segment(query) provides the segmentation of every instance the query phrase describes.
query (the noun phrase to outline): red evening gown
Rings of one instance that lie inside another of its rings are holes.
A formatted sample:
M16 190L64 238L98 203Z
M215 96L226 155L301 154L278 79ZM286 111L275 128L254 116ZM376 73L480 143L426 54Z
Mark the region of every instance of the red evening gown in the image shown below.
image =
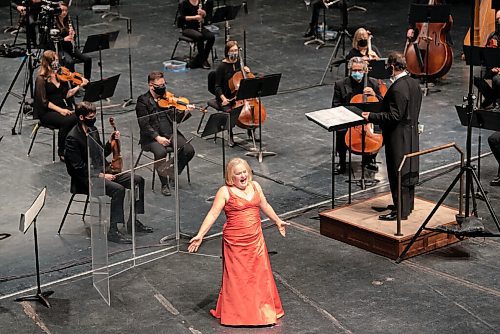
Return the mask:
M262 232L260 214L260 197L254 186L254 194L251 200L247 200L236 195L228 188L230 197L224 208L227 220L223 228L223 271L222 284L217 303L216 310L210 310L211 314L220 320L222 325L242 326L267 325L274 324L278 318L282 317L284 313L273 276L267 249Z

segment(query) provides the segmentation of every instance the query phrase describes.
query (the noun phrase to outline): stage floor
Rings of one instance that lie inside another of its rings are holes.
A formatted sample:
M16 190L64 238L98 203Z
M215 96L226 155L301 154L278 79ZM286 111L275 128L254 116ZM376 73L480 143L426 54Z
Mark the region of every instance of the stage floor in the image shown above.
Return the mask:
M247 15L242 9L231 25L231 36L241 42L245 31L247 38L247 65L257 74L283 73L278 95L262 98L268 115L262 130L263 146L278 154L260 163L252 157L248 161L276 212L292 222L284 240L273 227L264 229L274 275L287 314L276 327L251 329L222 327L208 313L215 305L221 277L220 236L205 242L199 250L215 257L177 254L135 268L110 278L111 307L106 305L87 276L54 285L53 308L47 309L31 304L17 304L9 295L35 285L32 231L25 235L18 231L20 213L24 212L42 188L47 185L47 202L37 222L43 283L56 281L91 270L92 249L86 227L77 216L69 217L59 237L57 231L70 196L70 181L64 163L52 163L51 132L39 133L31 155L27 157L33 119L23 119L22 134L10 135L19 107L19 99L10 95L0 113L0 232L12 235L0 241L0 333L164 333L173 334L242 333L318 334L335 333L500 333L499 241L494 239L472 239L413 258L398 265L386 258L321 235L319 214L330 207L332 134L306 119L305 113L330 107L334 81L343 77L344 67L327 71L324 85L318 86L333 51L331 47L317 49L305 45L303 36L311 14L302 1L249 0ZM454 23L451 33L454 43L454 63L446 78L436 83L430 95L424 98L419 123L425 127L420 137L420 148L425 149L452 142L465 147L465 129L459 122L454 105L462 103L468 87L468 69L459 58L469 18L468 1L451 1ZM169 59L180 32L173 24L178 1L121 1L120 14L131 19L132 90L134 99L148 90L147 73L164 69L163 62ZM126 166L131 165L130 152L132 146L138 154L137 141L132 142L131 134L138 129L134 106L122 108L121 103L130 96L126 19L110 21L88 10L86 1L78 1L79 6L70 9L74 23L79 17L82 46L89 35L120 30L114 49L103 51L103 77L121 74L115 94L110 101L104 101L104 118L113 116L122 136L122 150ZM190 163L191 181L189 185L183 172L180 178L180 220L182 231L190 235L197 231L212 203L207 200L223 185L221 143L195 137L192 142L197 154ZM404 48L407 23L408 2L396 0L361 1L357 4L367 7L367 12L349 11L349 30L352 34L358 26L367 26L374 36L373 42L384 55ZM155 233L136 235L136 256L162 249L161 238L174 232L175 208L173 198L161 196L157 179L155 191L151 191L151 170L139 172L146 180L146 214L140 217L142 223L154 227ZM456 174L452 169L459 158L456 152L442 151L420 159L421 181L416 195L436 202ZM169 90L201 106L213 97L207 90L207 70L193 69L185 72L165 72ZM377 156L379 172L366 175L381 180L377 186L364 191L354 186L354 202L370 199L388 191L384 149ZM499 188L489 186L489 181L496 175L498 166L491 155L481 159L481 178L496 211L500 204ZM0 99L4 97L21 63L21 58L0 58ZM111 244L107 247L110 264L129 259L133 254L131 246ZM347 187L346 175L336 177L336 204L345 204ZM189 138L196 129L202 114L194 112L192 117L182 124L181 131ZM224 24L218 24L220 32L214 45L220 58L223 54ZM226 149L226 159L245 156L246 150L238 146ZM489 230L495 229L483 203L479 203L479 212ZM332 9L327 12L328 25L337 26L340 21L338 10ZM8 25L9 7L0 7L0 25ZM92 80L99 79L98 54L93 54ZM209 233L220 233L225 219L222 214ZM459 190L453 189L445 204L454 207ZM360 176L360 157L353 156L354 176ZM489 131L482 131L482 153L488 152L486 141ZM0 33L0 44L13 42L13 36ZM176 56L188 55L188 46L181 43ZM478 134L475 130L473 137L473 156L478 152ZM19 94L23 83L24 71L13 88ZM127 264L111 268L114 275L131 265ZM246 130L235 129L240 140L246 139ZM112 132L106 121L106 137ZM386 226L391 234L393 222Z

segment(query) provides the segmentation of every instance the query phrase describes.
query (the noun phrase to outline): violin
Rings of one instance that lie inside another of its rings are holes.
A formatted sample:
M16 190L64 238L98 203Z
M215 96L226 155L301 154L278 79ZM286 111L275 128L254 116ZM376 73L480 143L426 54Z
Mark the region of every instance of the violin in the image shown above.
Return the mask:
M364 154L374 154L379 151L383 144L383 138L381 134L374 133L374 125L370 123L349 128L345 136L345 141L346 145L352 153L361 155ZM379 101L377 97L364 94L357 94L351 98L350 103L371 103ZM368 84L368 73L365 73L364 80L364 88L366 88ZM364 133L364 146L363 143L363 131Z
M242 110L236 123L240 128L247 129L253 129L258 127L265 122L267 116L266 111L262 103L256 98L239 100L235 103L234 109L242 106ZM240 85L241 80L249 78L255 78L255 75L251 73L246 73L244 63L240 53L240 49L238 49L240 65L240 71L235 73L229 81L229 87L232 93L235 95Z
M453 58L453 51L446 41L446 34L450 31L452 24L451 15L449 21L445 23L416 23L416 28L420 34L413 40L408 39L405 48L404 53L407 64L407 70L412 74L430 79L439 78L445 75L451 67ZM440 5L441 1L429 0L428 5Z
M172 93L167 91L164 96L159 97L157 101L158 106L162 109L176 108L179 111L185 111L189 109L197 109L203 112L207 112L207 107L203 108L197 106L189 103L191 102L185 97L177 97Z
M120 140L115 137L115 132L116 134L117 130L113 117L110 117L109 120L110 125L113 127L113 133L110 140L112 154L111 169L111 174L117 174L121 172L122 172L123 166L123 162L121 154L121 149Z
M75 72L71 72L68 68L64 67L60 67L56 74L57 77L59 81L70 82L74 84L75 85L80 85L84 82L83 81L84 78L82 74Z

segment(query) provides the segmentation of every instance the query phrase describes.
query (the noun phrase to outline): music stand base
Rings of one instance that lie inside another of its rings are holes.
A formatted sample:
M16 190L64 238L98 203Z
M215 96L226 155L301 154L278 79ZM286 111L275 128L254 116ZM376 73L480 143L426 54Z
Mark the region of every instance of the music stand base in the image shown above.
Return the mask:
M21 297L14 300L17 302L30 301L35 301L40 303L46 307L51 308L50 302L48 301L48 297L52 295L55 291L44 291L46 292L41 292L34 295Z
M365 12L368 10L364 7L356 5L354 5L352 6L347 9L348 11L357 10Z
M174 240L176 239L176 233L174 233L169 235L168 235L161 238L159 242L161 244L167 242L165 241ZM185 239L190 240L193 236L187 234L182 232L180 232L179 237L180 235L180 239Z
M126 108L128 106L133 105L135 104L135 100L131 98L127 99L125 99L123 104L122 105L121 104L122 108Z
M271 156L275 156L278 154L274 152L262 151L258 151L256 152L249 152L245 153L245 156L250 156L258 158L258 162L262 162L264 157Z

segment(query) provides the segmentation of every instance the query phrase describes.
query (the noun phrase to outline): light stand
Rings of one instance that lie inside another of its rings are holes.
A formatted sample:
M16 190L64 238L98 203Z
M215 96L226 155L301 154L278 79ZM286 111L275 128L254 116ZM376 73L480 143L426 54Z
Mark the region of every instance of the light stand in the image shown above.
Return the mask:
M341 43L342 45L342 51L345 56L345 41L346 37L352 40L351 34L347 31L348 23L348 15L347 6L345 0L342 0L341 9L342 21L342 25L340 30L337 36L337 41L334 46L334 48L331 55L327 65L324 71L321 79L318 85L323 85L327 72L332 69L333 65L333 61L337 56Z
M439 200L399 257L397 258L396 263L400 263L420 235L424 229L431 231L452 234L462 237L468 236L473 237L500 237L500 234L496 234L486 231L480 219L476 217L470 216L470 199L472 198L474 210L477 216L477 209L473 192L474 180L479 190L480 194L484 197L487 208L499 232L500 232L500 224L491 204L481 184L472 164L472 121L475 114L474 109L474 103L475 97L473 93L473 84L474 66L472 61L469 65L469 79L468 94L466 98L467 104L466 108L468 121L467 126L466 149L466 165L461 167L460 171ZM442 204L456 184L460 180L464 174L466 179L465 190L465 216L460 218L457 214L458 229L444 226L433 228L426 228L426 226L438 209ZM475 3L471 2L471 9L470 42L471 48L474 44Z
M125 99L123 105L122 103L122 108L126 108L127 106L135 104L135 101L133 97L133 87L132 66L132 60L131 45L132 23L131 18L122 16L119 16L118 19L125 19L127 23L127 27L128 47L128 59L129 81L129 91L130 97L127 99Z

